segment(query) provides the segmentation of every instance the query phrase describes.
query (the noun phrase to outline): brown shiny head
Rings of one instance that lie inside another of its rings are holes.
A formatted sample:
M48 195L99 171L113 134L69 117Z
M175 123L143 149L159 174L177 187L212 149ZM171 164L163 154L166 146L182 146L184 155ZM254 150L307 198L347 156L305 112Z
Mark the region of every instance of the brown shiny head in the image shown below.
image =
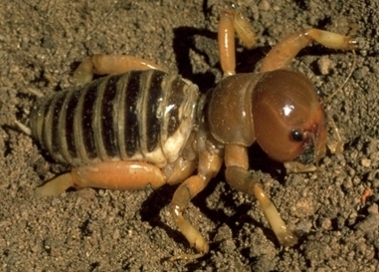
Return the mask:
M326 116L313 85L306 76L296 71L282 69L268 72L261 78L255 87L252 102L253 119L256 141L267 154L272 158L281 162L288 162L297 159L306 164L317 162L325 153L325 149L327 133L326 128Z

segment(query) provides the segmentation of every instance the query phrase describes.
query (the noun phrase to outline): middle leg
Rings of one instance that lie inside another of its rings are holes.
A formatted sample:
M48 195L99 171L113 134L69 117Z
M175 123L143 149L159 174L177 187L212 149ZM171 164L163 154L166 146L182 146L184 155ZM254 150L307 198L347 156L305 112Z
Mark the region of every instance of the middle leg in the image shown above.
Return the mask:
M200 257L209 251L209 246L206 240L198 230L182 215L193 197L194 197L205 188L211 178L215 176L220 170L222 163L222 159L219 155L206 151L200 153L199 159L198 174L190 177L182 183L180 185L175 192L172 200L170 204L170 210L176 224L180 231L186 238L190 245L196 248L199 253L194 255L182 254L181 255L172 257L171 260L182 259L192 259Z
M235 74L236 63L235 50L235 37L234 33L236 31L243 44L249 49L255 46L256 40L255 33L252 28L249 22L244 18L240 12L235 11L231 9L226 9L221 12L220 18L218 32L219 60L220 58L221 67L224 73L224 77L230 76Z

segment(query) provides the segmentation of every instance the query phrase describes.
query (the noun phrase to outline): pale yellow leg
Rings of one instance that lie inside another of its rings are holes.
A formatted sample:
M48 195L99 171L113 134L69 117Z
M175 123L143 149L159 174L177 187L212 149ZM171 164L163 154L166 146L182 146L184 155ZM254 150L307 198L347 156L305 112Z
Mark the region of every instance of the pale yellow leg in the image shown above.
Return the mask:
M86 84L92 80L94 74L102 75L111 74L119 74L127 72L133 70L143 70L154 69L158 70L165 71L165 69L154 63L137 57L125 55L121 55L111 54L113 55L96 54L82 62L79 66L75 71L73 76L78 83Z
M237 190L253 196L258 200L267 220L281 245L287 246L291 246L297 243L297 238L285 224L275 206L264 191L259 183L247 169L248 162L247 151L245 147L237 145L227 145L225 151L225 163L226 167L225 176L228 183Z
M35 189L34 193L34 197L38 198L50 196L56 196L61 194L71 187L75 186L74 185L74 181L72 177L71 173L66 173L59 176L48 182L42 186Z
M181 254L177 256L173 256L170 260L172 261L178 259L194 259L200 257L209 251L209 246L206 240L202 235L183 215L184 211L193 197L197 195L198 193L204 189L208 182L202 177L197 175L189 178L183 183L179 186L174 195L170 207L171 213L174 219L176 225L180 231L186 238L190 245L195 248L200 253L196 254Z
M260 185L256 182L250 180L251 185L252 189L251 190L256 198L260 204L263 211L268 221L280 244L284 246L291 246L295 245L298 241L297 237L293 233L290 229L288 229L285 223L282 219L278 211L273 203L269 198Z
M353 50L357 48L357 41L350 37L334 33L313 28L299 31L289 35L278 42L270 51L261 63L260 71L265 72L288 67L291 61L293 60L300 50L307 46L313 41L315 41L327 47L332 49L349 50Z
M218 37L219 53L219 57L222 69L224 73L224 77L235 74L236 61L235 52L235 37L234 33L233 20L234 14L231 10L226 10L222 12L219 23Z
M235 73L236 64L235 49L235 38L234 31L236 31L239 37L247 48L251 48L255 45L256 41L255 34L249 22L243 17L241 13L230 9L226 9L221 13L220 17L218 33L219 57L222 69L224 73L224 77L236 74Z
M170 206L171 213L177 226L180 231L187 239L191 246L195 247L199 254L182 254L177 256L173 256L170 260L172 261L178 259L193 259L201 256L209 251L209 246L206 240L198 230L182 215L193 197L203 190L208 183L210 179L216 175L221 167L222 163L222 159L217 155L205 151L200 154L199 163L198 174L190 177L181 184L180 185L175 192Z
M75 168L71 170L71 172L63 174L49 181L42 186L37 188L34 195L38 198L42 197L59 195L70 188L100 188L120 190L129 190L142 189L149 185L153 188L157 188L166 183L166 178L158 167L145 162L123 161L108 161Z

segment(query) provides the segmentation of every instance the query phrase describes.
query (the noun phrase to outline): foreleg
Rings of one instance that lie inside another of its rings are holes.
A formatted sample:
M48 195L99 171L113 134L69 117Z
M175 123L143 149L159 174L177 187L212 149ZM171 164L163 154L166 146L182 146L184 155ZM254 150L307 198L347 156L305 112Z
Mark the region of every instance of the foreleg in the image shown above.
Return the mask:
M297 239L292 232L292 231L288 229L281 217L275 206L262 188L260 184L254 177L252 173L248 169L248 160L247 151L245 147L237 145L227 145L225 151L225 161L226 169L225 176L228 183L237 190L253 196L257 199L268 221L280 244L286 246L290 246L297 243Z

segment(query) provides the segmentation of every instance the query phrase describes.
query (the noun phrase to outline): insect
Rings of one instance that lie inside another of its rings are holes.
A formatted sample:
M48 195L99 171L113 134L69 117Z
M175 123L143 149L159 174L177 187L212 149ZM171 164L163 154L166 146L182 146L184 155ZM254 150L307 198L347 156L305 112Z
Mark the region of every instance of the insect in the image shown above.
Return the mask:
M313 86L309 79L299 72L288 69L290 63L300 50L315 41L329 48L354 50L357 42L349 37L317 29L301 30L286 37L275 46L262 61L259 73L235 74L235 31L247 47L255 45L255 36L247 20L238 11L227 9L220 16L218 39L220 61L225 76L207 95L200 95L196 85L178 76L169 74L157 65L136 57L116 55L95 55L83 62L74 73L79 82L89 83L79 90L64 91L39 100L30 115L30 133L57 161L73 166L71 172L62 174L36 189L35 196L40 197L57 195L71 187L80 188L89 187L119 189L141 189L147 186L156 188L166 184L180 184L174 193L170 206L170 210L177 227L198 253L187 257L197 257L209 252L209 246L205 238L183 215L191 199L197 195L220 170L223 162L226 166L225 177L227 182L237 190L255 196L259 202L279 242L286 246L296 243L296 236L286 226L274 205L262 188L254 173L249 170L247 148L256 141L271 158L284 163L290 171L306 171L324 155L327 135L325 113ZM91 82L93 73L111 75Z

